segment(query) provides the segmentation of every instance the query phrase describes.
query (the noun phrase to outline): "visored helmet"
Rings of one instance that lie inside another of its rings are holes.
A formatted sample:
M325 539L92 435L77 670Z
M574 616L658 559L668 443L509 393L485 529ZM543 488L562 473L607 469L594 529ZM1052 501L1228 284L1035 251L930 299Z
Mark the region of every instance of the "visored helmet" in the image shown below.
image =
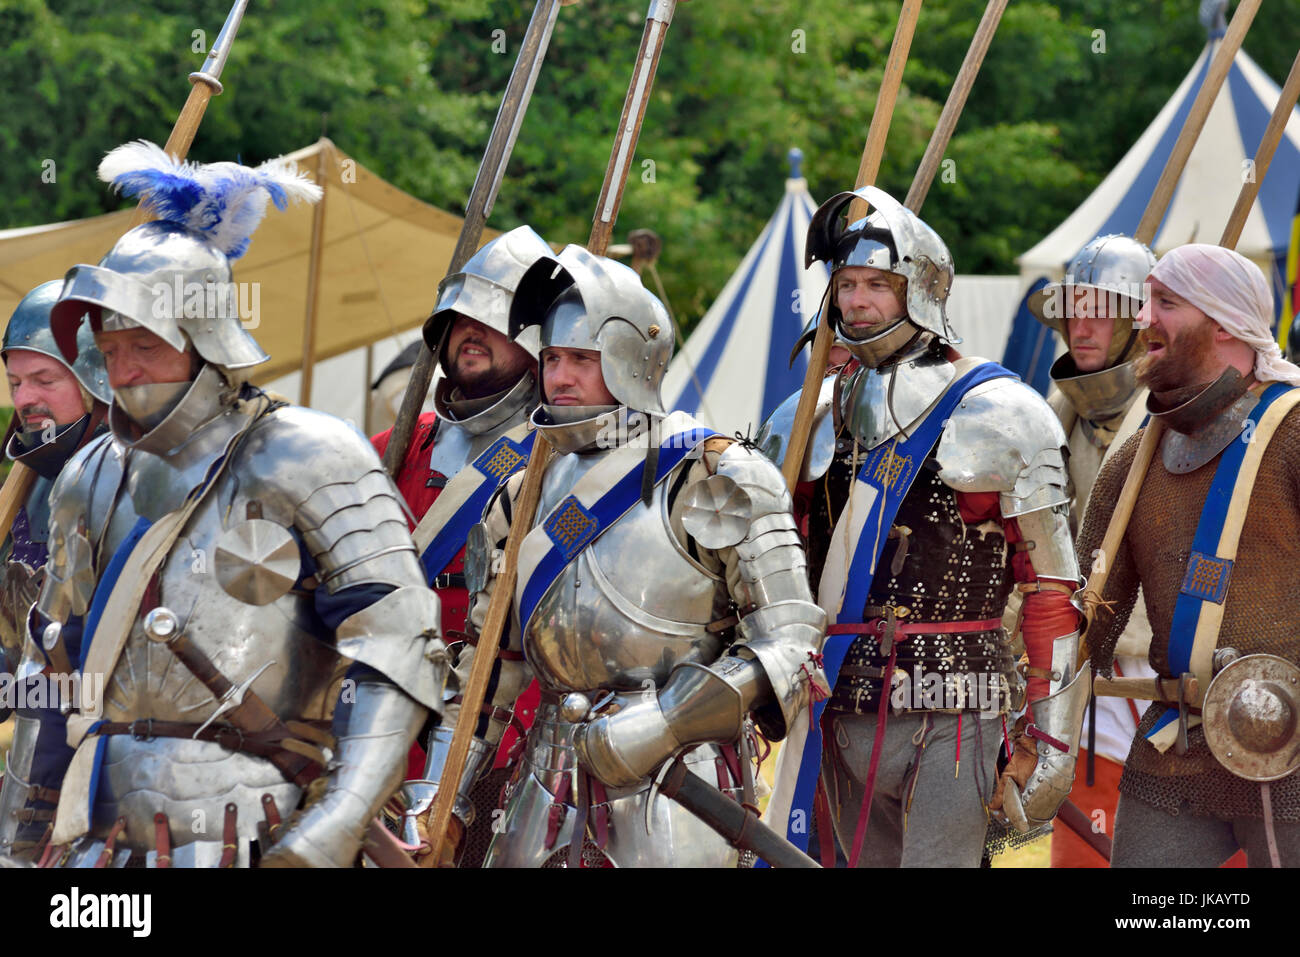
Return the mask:
M68 272L50 323L60 350L71 361L77 355L77 328L87 314L92 325L107 331L143 327L181 351L191 342L197 355L215 365L237 370L267 361L267 355L242 325L230 263L244 254L270 200L283 210L291 199L318 200L322 190L278 160L253 169L234 163L192 164L177 161L154 144L141 141L113 149L100 164L99 176L127 195L139 196L147 211L159 218L128 231L96 266L76 265Z
M510 308L519 282L530 267L542 258L554 260L550 246L529 226L523 225L507 232L483 246L459 272L445 278L441 284L436 306L424 325L423 334L427 347L438 352L444 371L448 371L444 346L453 321L459 313L505 335L510 335ZM538 350L529 336L521 345L536 359Z
M659 390L673 349L673 336L667 311L659 299L645 288L635 270L616 261L594 255L579 245L569 245L556 257L550 256L535 263L519 282L510 314L511 336L517 339L531 326L540 326L539 351L551 346L599 351L604 384L615 400L633 410L666 415Z
M947 320L945 307L954 276L953 261L948 249L936 232L917 216L882 190L868 186L853 192L841 192L821 205L810 222L806 244L806 266L817 260L827 262L831 268L833 285L835 272L847 266L871 267L901 276L907 280L905 301L908 319L916 326L952 343L960 342ZM865 200L873 210L869 216L847 225L841 221L841 215L855 197ZM836 332L842 335L841 315L831 296L828 315Z
M1068 344L1068 323L1076 307L1076 291L1085 290L1091 293L1090 312L1094 315L1103 307L1115 322L1107 357L1107 366L1113 365L1125 356L1136 335L1135 321L1145 300L1145 281L1156 264L1156 255L1144 244L1120 233L1096 237L1083 247L1067 266L1065 278L1059 282L1049 283L1029 297L1028 308L1038 320L1058 332Z
M89 323L83 323L76 331L77 358L70 362L59 348L50 327L50 315L63 284L61 280L51 280L34 288L20 302L6 326L0 353L7 358L9 350L27 350L54 358L70 370L84 389L96 400L106 405L111 403L112 397L103 357L95 346Z

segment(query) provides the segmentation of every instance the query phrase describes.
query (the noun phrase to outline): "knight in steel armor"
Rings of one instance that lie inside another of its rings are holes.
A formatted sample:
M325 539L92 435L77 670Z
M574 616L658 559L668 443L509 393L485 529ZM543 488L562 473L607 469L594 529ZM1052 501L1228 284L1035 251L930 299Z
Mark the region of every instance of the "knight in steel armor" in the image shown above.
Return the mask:
M55 675L67 673L67 666L46 666L44 657L27 636L27 617L39 589L41 570L46 563L50 488L61 469L76 450L104 432L110 395L105 367L88 328L80 333L78 360L69 365L55 343L49 325L50 312L63 283L56 280L38 285L22 299L6 327L0 354L4 361L16 417L6 456L35 472L30 489L15 515L4 547L7 554L0 586L0 636L4 653L3 673L12 679L16 714L12 746L6 758L3 785L0 791L0 854L21 858L39 854L50 833L59 785L71 753L64 741L64 719L50 693L60 687ZM0 721L8 716L8 707L0 704Z
M1070 536L1065 437L1057 420L1039 396L995 363L960 356L944 310L954 270L947 247L932 229L882 190L870 187L827 200L810 223L806 256L832 265L827 319L858 362L823 383L800 476L812 509L808 521L810 567L829 623L823 659L832 690L825 719L801 727L804 742L784 747L769 813L794 843L806 843L811 805L833 820L834 830L853 866L977 866L985 845L989 809L1002 810L1022 832L1050 820L1071 784L1089 675L1076 669L1078 616L1070 601L1079 579ZM1000 619L1013 586L1026 592L1022 628L1028 659L1028 712L1007 744L1012 755L1000 780L995 765L1020 682ZM798 393L762 427L757 442L776 462L785 460ZM844 226L840 216L855 197L871 205L871 216ZM823 768L820 794L807 767Z
M808 591L805 560L780 474L754 450L717 435L685 413L664 410L659 388L674 342L666 311L630 268L572 246L539 262L521 279L512 308L512 326L526 336L539 324L543 400L531 421L552 447L534 525L522 543L509 633L502 642L473 744L481 768L509 720L508 706L534 674L543 696L488 853L488 866L735 866L739 854L712 830L658 792L658 775L672 756L683 752L689 769L731 796L753 793L747 715L769 740L778 740L807 700L825 618ZM467 544L471 631L479 631L497 581L495 569L518 506L522 475L515 475L495 498ZM457 786L456 814L464 813L476 763L473 757ZM474 655L488 652L480 645L462 653L455 672L464 686Z
M1152 631L1149 660L1157 675L1121 777L1111 866L1214 867L1242 848L1251 866L1300 866L1300 775L1296 775L1300 628L1289 571L1300 558L1300 420L1293 408L1300 398L1300 368L1283 360L1270 331L1274 311L1271 287L1259 268L1238 253L1216 246L1193 244L1173 249L1149 272L1150 296L1141 314L1146 355L1138 361L1137 378L1149 388L1150 421L1105 462L1097 479L1078 540L1079 553L1096 579L1085 594L1096 610L1086 638L1094 669L1107 673L1141 588ZM1127 475L1146 460L1130 517L1116 506ZM1119 547L1106 555L1101 545L1114 518Z
M520 226L487 243L459 272L444 279L435 309L424 325L424 343L437 354L444 374L434 391L435 412L420 416L395 482L414 515L413 534L429 584L440 596L444 633L450 641L463 635L469 599L464 576L464 544L470 528L480 521L487 501L512 472L493 471L489 466L504 449L514 456L517 469L523 467L533 440L527 422L538 401L536 335L515 342L510 339L509 312L517 283L537 260L553 258L549 245L529 226ZM473 812L466 810L467 824L476 825L464 841L445 842L444 849L461 848L460 866L479 866L491 836L491 812L508 777L511 754L536 713L538 688L531 683L513 709L514 718L474 793ZM424 769L431 760L440 768L453 728L441 723L420 736L425 747L401 792L406 843L428 849L427 839L416 829L437 790ZM392 430L371 439L379 454L385 453Z
M53 489L49 564L37 607L44 650L75 663L82 688L66 736L75 753L63 781L48 863L122 865L134 859L157 866L296 866L348 866L356 859L368 822L401 779L405 756L429 709L439 709L447 656L438 634L438 600L424 582L396 492L364 436L333 417L289 405L248 384L249 371L268 358L240 322L230 262L243 253L268 200L318 199L318 189L275 161L253 170L236 164L181 165L150 143L113 150L100 165L101 177L142 200L157 220L128 231L98 264L70 269L50 322L66 360L77 359L79 327L87 321L106 362L113 394L108 433L71 459ZM323 777L318 799L301 810L308 783Z
M1068 467L1073 498L1070 529L1076 534L1091 490L1104 458L1119 447L1143 424L1147 391L1137 383L1134 370L1139 353L1137 315L1145 300L1145 280L1157 260L1146 244L1122 235L1105 235L1088 242L1068 265L1064 281L1049 284L1029 297L1028 307L1036 318L1062 336L1068 350L1052 365L1051 378L1056 387L1048 400L1069 439ZM1071 815L1052 835L1051 858L1053 867L1106 867L1108 861L1073 827L1101 825L1107 835L1113 835L1118 782L1139 718L1138 705L1129 698L1093 696L1086 715L1080 752L1085 770L1077 775L1069 800L1082 813ZM1116 646L1114 668L1120 676L1148 678L1155 676L1147 663L1151 629L1139 604Z

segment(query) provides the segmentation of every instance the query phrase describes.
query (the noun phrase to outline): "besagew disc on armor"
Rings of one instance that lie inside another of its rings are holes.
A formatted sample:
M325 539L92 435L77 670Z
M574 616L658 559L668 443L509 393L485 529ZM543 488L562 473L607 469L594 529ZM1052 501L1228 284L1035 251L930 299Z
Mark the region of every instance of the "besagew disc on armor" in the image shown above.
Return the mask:
M1233 774L1248 780L1262 782L1278 780L1300 768L1300 708L1300 667L1281 657L1265 654L1254 654L1239 658L1221 670L1211 682L1202 706L1202 717L1207 745L1218 761Z
M291 589L300 572L300 556L296 542L284 527L266 519L249 519L225 531L218 540L214 560L217 580L225 591L238 600L251 605L265 605L281 597Z
M753 511L752 501L747 492L728 476L718 474L695 484L684 495L682 521L687 532L703 547L713 549L729 547L743 540L749 528Z

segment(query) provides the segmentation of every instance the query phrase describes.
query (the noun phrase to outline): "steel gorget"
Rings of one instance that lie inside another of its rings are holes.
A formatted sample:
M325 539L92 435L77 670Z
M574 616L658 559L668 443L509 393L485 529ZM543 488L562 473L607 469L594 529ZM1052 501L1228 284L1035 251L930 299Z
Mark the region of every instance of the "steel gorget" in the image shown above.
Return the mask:
M923 348L883 368L861 368L853 373L841 392L840 413L851 434L869 451L888 439L906 430L921 417L955 378L956 370L952 362L941 355L930 354Z

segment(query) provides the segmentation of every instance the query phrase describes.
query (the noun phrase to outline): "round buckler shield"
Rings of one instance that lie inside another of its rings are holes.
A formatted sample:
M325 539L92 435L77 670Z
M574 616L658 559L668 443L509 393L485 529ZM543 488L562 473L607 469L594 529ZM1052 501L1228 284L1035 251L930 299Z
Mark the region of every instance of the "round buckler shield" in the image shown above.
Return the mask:
M241 602L257 606L269 604L284 595L292 588L300 573L300 553L296 542L284 527L266 519L249 519L225 531L217 541L214 562L217 580L226 592Z
M1202 708L1202 717L1207 744L1218 761L1234 774L1248 780L1262 782L1278 780L1300 768L1300 734L1297 729L1300 713L1300 666L1274 655L1253 654L1235 660L1216 675L1207 690Z

